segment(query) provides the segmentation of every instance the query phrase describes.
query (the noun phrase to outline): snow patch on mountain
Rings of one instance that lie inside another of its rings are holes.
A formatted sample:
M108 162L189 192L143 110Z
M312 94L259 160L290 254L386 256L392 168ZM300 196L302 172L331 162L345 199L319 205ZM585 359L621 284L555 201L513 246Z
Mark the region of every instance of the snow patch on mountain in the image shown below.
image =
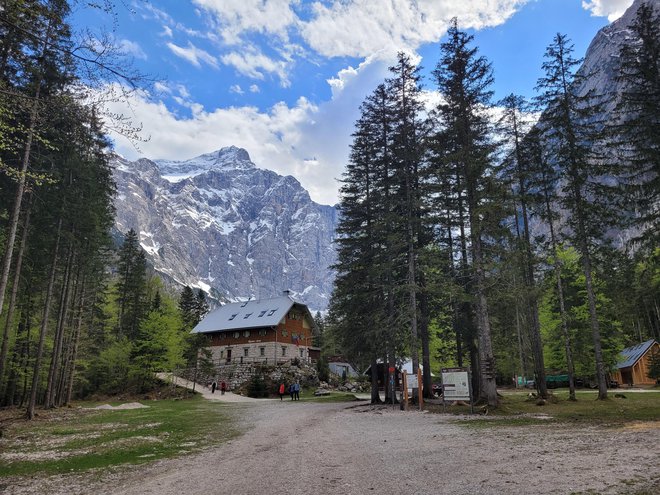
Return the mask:
M140 242L155 269L179 283L201 288L218 298L229 300L272 297L288 289L313 309L323 310L327 307L335 275L331 269L336 259L333 243L338 214L334 207L314 203L307 192L295 178L281 176L272 171L256 168L246 151L232 146L185 161L142 159L132 162L117 156L113 158L114 175L118 190L116 205L116 225L123 233L132 228L139 233Z

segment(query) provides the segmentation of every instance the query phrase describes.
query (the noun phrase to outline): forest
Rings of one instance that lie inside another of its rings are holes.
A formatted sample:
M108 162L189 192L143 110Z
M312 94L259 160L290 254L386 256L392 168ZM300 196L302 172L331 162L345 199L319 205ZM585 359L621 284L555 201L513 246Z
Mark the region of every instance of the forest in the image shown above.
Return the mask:
M432 88L443 95L442 102L430 111L418 71L410 56L401 52L387 79L363 102L341 188L341 221L337 236L337 278L329 312L319 321L325 353L341 353L361 367L411 357L415 366L422 363L428 391L433 366L471 366L478 395L490 405L497 406L496 385L509 384L514 375L534 376L541 395L546 395L545 372L567 372L571 377L594 377L601 398L607 397L606 376L624 345L660 336L660 249L658 245L659 57L658 14L649 3L641 8L634 25L635 39L622 48L617 94L578 93L584 79L568 39L560 34L548 45L537 97L532 103L512 94L500 102L492 102L492 68L455 20L441 45ZM38 407L55 408L90 395L149 390L158 371L210 365L199 354L205 341L189 332L210 308L203 291L174 290L149 268L136 231L118 232L113 228L115 187L110 166L109 129L139 140L139 129L121 115L103 114L104 98L126 98L126 94L96 91L112 82L127 92L146 84L108 39L73 32L67 20L72 8L88 6L88 2L57 0L7 0L0 11L0 287L0 406L24 408L30 420ZM94 8L113 9L112 1L101 1Z
M607 398L608 376L624 347L660 336L659 203L660 126L659 15L650 3L639 8L629 37L621 48L614 85L604 88L590 82L601 75L580 70L583 61L575 57L570 39L558 33L547 46L533 102L513 94L493 102L493 68L454 18L431 76L432 89L443 97L430 111L419 70L408 53L400 53L387 78L362 102L360 119L355 124L349 162L342 180L336 283L326 324L331 343L365 368L372 364L372 402L378 402L376 362L395 363L411 357L414 370L423 365L425 391L431 391L431 373L442 367L471 367L474 395L493 408L498 405L497 385L512 385L514 376L533 377L540 397L547 398L546 373L569 374L570 396L574 401L576 379L597 385L599 399Z
M149 268L135 230L121 234L113 229L115 186L109 164L110 144L106 137L109 127L139 141L138 128L122 116L101 113L106 98L125 98L127 94L98 91L113 80L130 92L146 83L145 77L134 72L110 38L96 38L88 33L72 33L67 20L72 8L113 8L112 2L33 1L4 1L0 16L0 250L3 259L0 283L1 342L0 357L0 405L25 408L31 420L38 405L50 408L69 404L72 399L92 395L147 390L154 384L154 371L174 369L196 363L201 340L189 332L208 310L205 293L185 287L177 295Z

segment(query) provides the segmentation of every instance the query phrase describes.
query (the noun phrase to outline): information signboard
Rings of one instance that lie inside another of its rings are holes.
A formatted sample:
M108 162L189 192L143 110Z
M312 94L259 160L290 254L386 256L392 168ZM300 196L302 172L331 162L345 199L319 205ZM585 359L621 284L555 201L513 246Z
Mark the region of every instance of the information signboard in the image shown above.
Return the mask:
M470 384L469 375L468 371L458 368L448 368L442 370L442 374L443 394L445 402L454 401L471 401Z
M411 373L413 374L407 374L407 388L410 389L417 389L418 387L418 379L417 374Z

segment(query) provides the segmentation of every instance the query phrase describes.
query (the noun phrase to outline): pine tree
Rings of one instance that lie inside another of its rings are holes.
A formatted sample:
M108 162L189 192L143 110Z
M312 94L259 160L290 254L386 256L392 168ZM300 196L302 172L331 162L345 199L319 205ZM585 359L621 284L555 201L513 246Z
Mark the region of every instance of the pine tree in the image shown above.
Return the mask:
M538 217L544 222L548 229L549 245L546 249L550 255L547 261L552 266L558 303L564 347L565 359L569 381L569 400L576 401L574 365L568 312L565 302L564 287L562 276L561 256L559 256L560 244L556 227L559 216L554 207L557 201L556 192L556 185L558 181L557 170L547 163L541 139L541 130L536 126L525 138L525 145L523 149L526 160L531 166L531 189L535 191L533 202Z
M194 306L194 327L206 316L209 311L209 305L206 298L206 293L202 289L198 289L195 299Z
M189 332L195 325L195 296L191 286L185 286L182 290L179 299L178 305L184 325Z
M484 58L477 56L477 49L469 46L474 38L459 29L455 18L448 31L448 40L440 45L441 57L433 73L438 88L446 99L436 110L441 127L436 142L442 146L442 155L436 159L436 166L453 170L461 201L469 228L469 246L472 264L470 270L478 342L480 385L480 397L486 400L490 406L497 406L498 402L495 380L495 366L487 301L485 264L486 258L484 239L488 221L497 221L489 207L497 194L496 179L492 169L494 148L490 136L490 125L484 110L489 106L492 92L489 88L493 81L491 65Z
M362 104L362 116L357 123L348 164L342 180L340 192L341 198L339 207L341 214L337 232L337 262L334 267L337 273L329 310L329 318L335 331L348 358L355 358L361 353L366 354L365 358L375 360L379 351L375 346L377 337L371 334L372 327L369 323L369 319L376 319L378 304L374 305L378 300L374 273L372 268L376 266L374 258L375 242L374 224L377 220L376 207L373 188L374 172L374 146L372 142L376 125L371 114L377 107L379 94L375 93ZM372 403L378 398L376 385L376 393L374 397L372 381Z
M547 398L547 389L545 377L545 367L543 357L543 347L538 316L538 291L535 278L535 259L532 246L530 228L530 189L531 167L523 151L523 138L529 127L529 123L525 121L524 115L528 110L528 106L524 98L511 94L503 99L499 104L503 109L503 115L500 121L500 128L508 144L508 155L505 161L506 167L502 175L509 175L512 179L512 190L516 204L515 219L524 284L523 302L529 321L529 332L534 360L534 366L536 385L541 397Z
M572 57L573 47L565 35L557 34L546 50L543 66L546 75L540 79L536 88L541 91L536 101L544 110L541 124L545 146L552 166L558 169L560 193L558 197L561 207L569 213L564 234L578 250L584 273L595 358L599 395L599 399L605 399L607 395L606 372L603 359L600 327L596 303L596 292L593 282L593 251L595 245L603 240L603 231L615 221L611 189L602 178L611 172L602 156L598 151L603 145L600 141L602 124L597 121L602 112L601 97L590 92L581 96L577 91L586 76L576 70L582 61Z
M427 132L427 124L423 116L423 104L421 100L420 69L413 64L409 55L399 52L397 59L397 63L389 69L391 76L386 81L386 90L391 101L392 144L391 149L392 169L395 197L394 212L399 218L395 221L402 228L400 245L405 246L407 303L406 314L410 328L409 353L414 371L419 368L419 351L421 347L425 381L427 390L431 389L430 361L428 329L428 311L426 295L423 289L425 279L420 262L420 253L429 242L431 237L426 224L426 204L428 190L426 186L424 138Z
M140 246L136 232L132 228L125 234L123 246L120 248L118 265L119 277L117 285L118 307L118 335L130 338L136 337L141 318L145 315L146 305L145 297L146 293L146 258L144 252Z

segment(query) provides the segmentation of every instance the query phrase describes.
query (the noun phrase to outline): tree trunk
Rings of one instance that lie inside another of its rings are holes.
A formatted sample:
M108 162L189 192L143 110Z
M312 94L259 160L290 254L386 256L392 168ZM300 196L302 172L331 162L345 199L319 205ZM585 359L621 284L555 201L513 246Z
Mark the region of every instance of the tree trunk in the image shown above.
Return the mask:
M53 256L49 280L46 297L44 304L44 308L36 357L33 372L32 384L27 412L27 417L30 421L34 418L34 411L37 397L39 382L39 377L41 370L45 339L48 328L48 323L53 290L57 267L58 255L62 224L62 217L59 218L55 245L53 251Z
M376 359L373 359L371 363L371 404L379 404L382 402L380 398L379 392L378 381L378 364Z
M423 383L424 397L429 398L433 398L430 355L430 344L429 327L428 323L429 319L428 297L424 289L425 283L423 275L420 272L420 283L422 290L420 293L420 330L422 350Z
M67 381L67 387L64 404L67 405L71 402L75 372L75 364L77 357L80 335L83 321L84 309L84 304L86 293L86 281L84 276L83 276L81 293L77 310L77 319L75 331L73 338L72 349L69 361Z
M2 339L2 346L0 350L0 383L5 373L5 365L8 352L9 335L13 324L13 319L17 297L20 285L20 281L23 259L28 236L31 206L31 201L28 201L26 208L21 237L14 273L14 279L12 287L12 291L8 308L5 326Z
M568 324L568 317L566 312L564 294L561 273L561 262L558 255L558 244L555 233L551 207L548 191L544 189L544 200L551 238L551 243L554 260L554 270L557 288L557 292L559 304L562 332L564 339L565 354L569 379L569 400L576 401L574 370L574 365L572 353L572 348ZM546 181L544 176L544 183Z
M35 135L38 112L38 108L40 103L41 85L44 77L43 70L40 70L37 75L35 83L35 94L32 101L32 105L30 112L29 122L23 156L13 204L8 225L8 229L6 245L0 278L0 314L2 313L4 300L10 272L16 235L19 221L19 217L26 184L26 178L30 160L32 144ZM40 59L42 63L50 42L52 23L50 19L48 24L41 48Z
M62 284L56 331L53 343L53 349L47 382L45 408L53 408L55 399L55 391L57 387L56 379L59 372L59 368L63 345L64 335L64 331L69 303L70 290L71 268L73 257L73 249L69 245L69 252L67 258Z
M591 262L586 240L583 239L581 243L582 253L581 259L584 272L590 318L596 365L596 374L598 385L598 399L603 400L607 399L607 389L606 374L604 364L597 311L595 293L592 279Z
M523 351L522 338L520 320L519 308L517 302L515 307L516 317L516 327L518 347L520 365L520 373L522 377L527 378L526 369L524 356ZM517 388L517 381L516 386Z

